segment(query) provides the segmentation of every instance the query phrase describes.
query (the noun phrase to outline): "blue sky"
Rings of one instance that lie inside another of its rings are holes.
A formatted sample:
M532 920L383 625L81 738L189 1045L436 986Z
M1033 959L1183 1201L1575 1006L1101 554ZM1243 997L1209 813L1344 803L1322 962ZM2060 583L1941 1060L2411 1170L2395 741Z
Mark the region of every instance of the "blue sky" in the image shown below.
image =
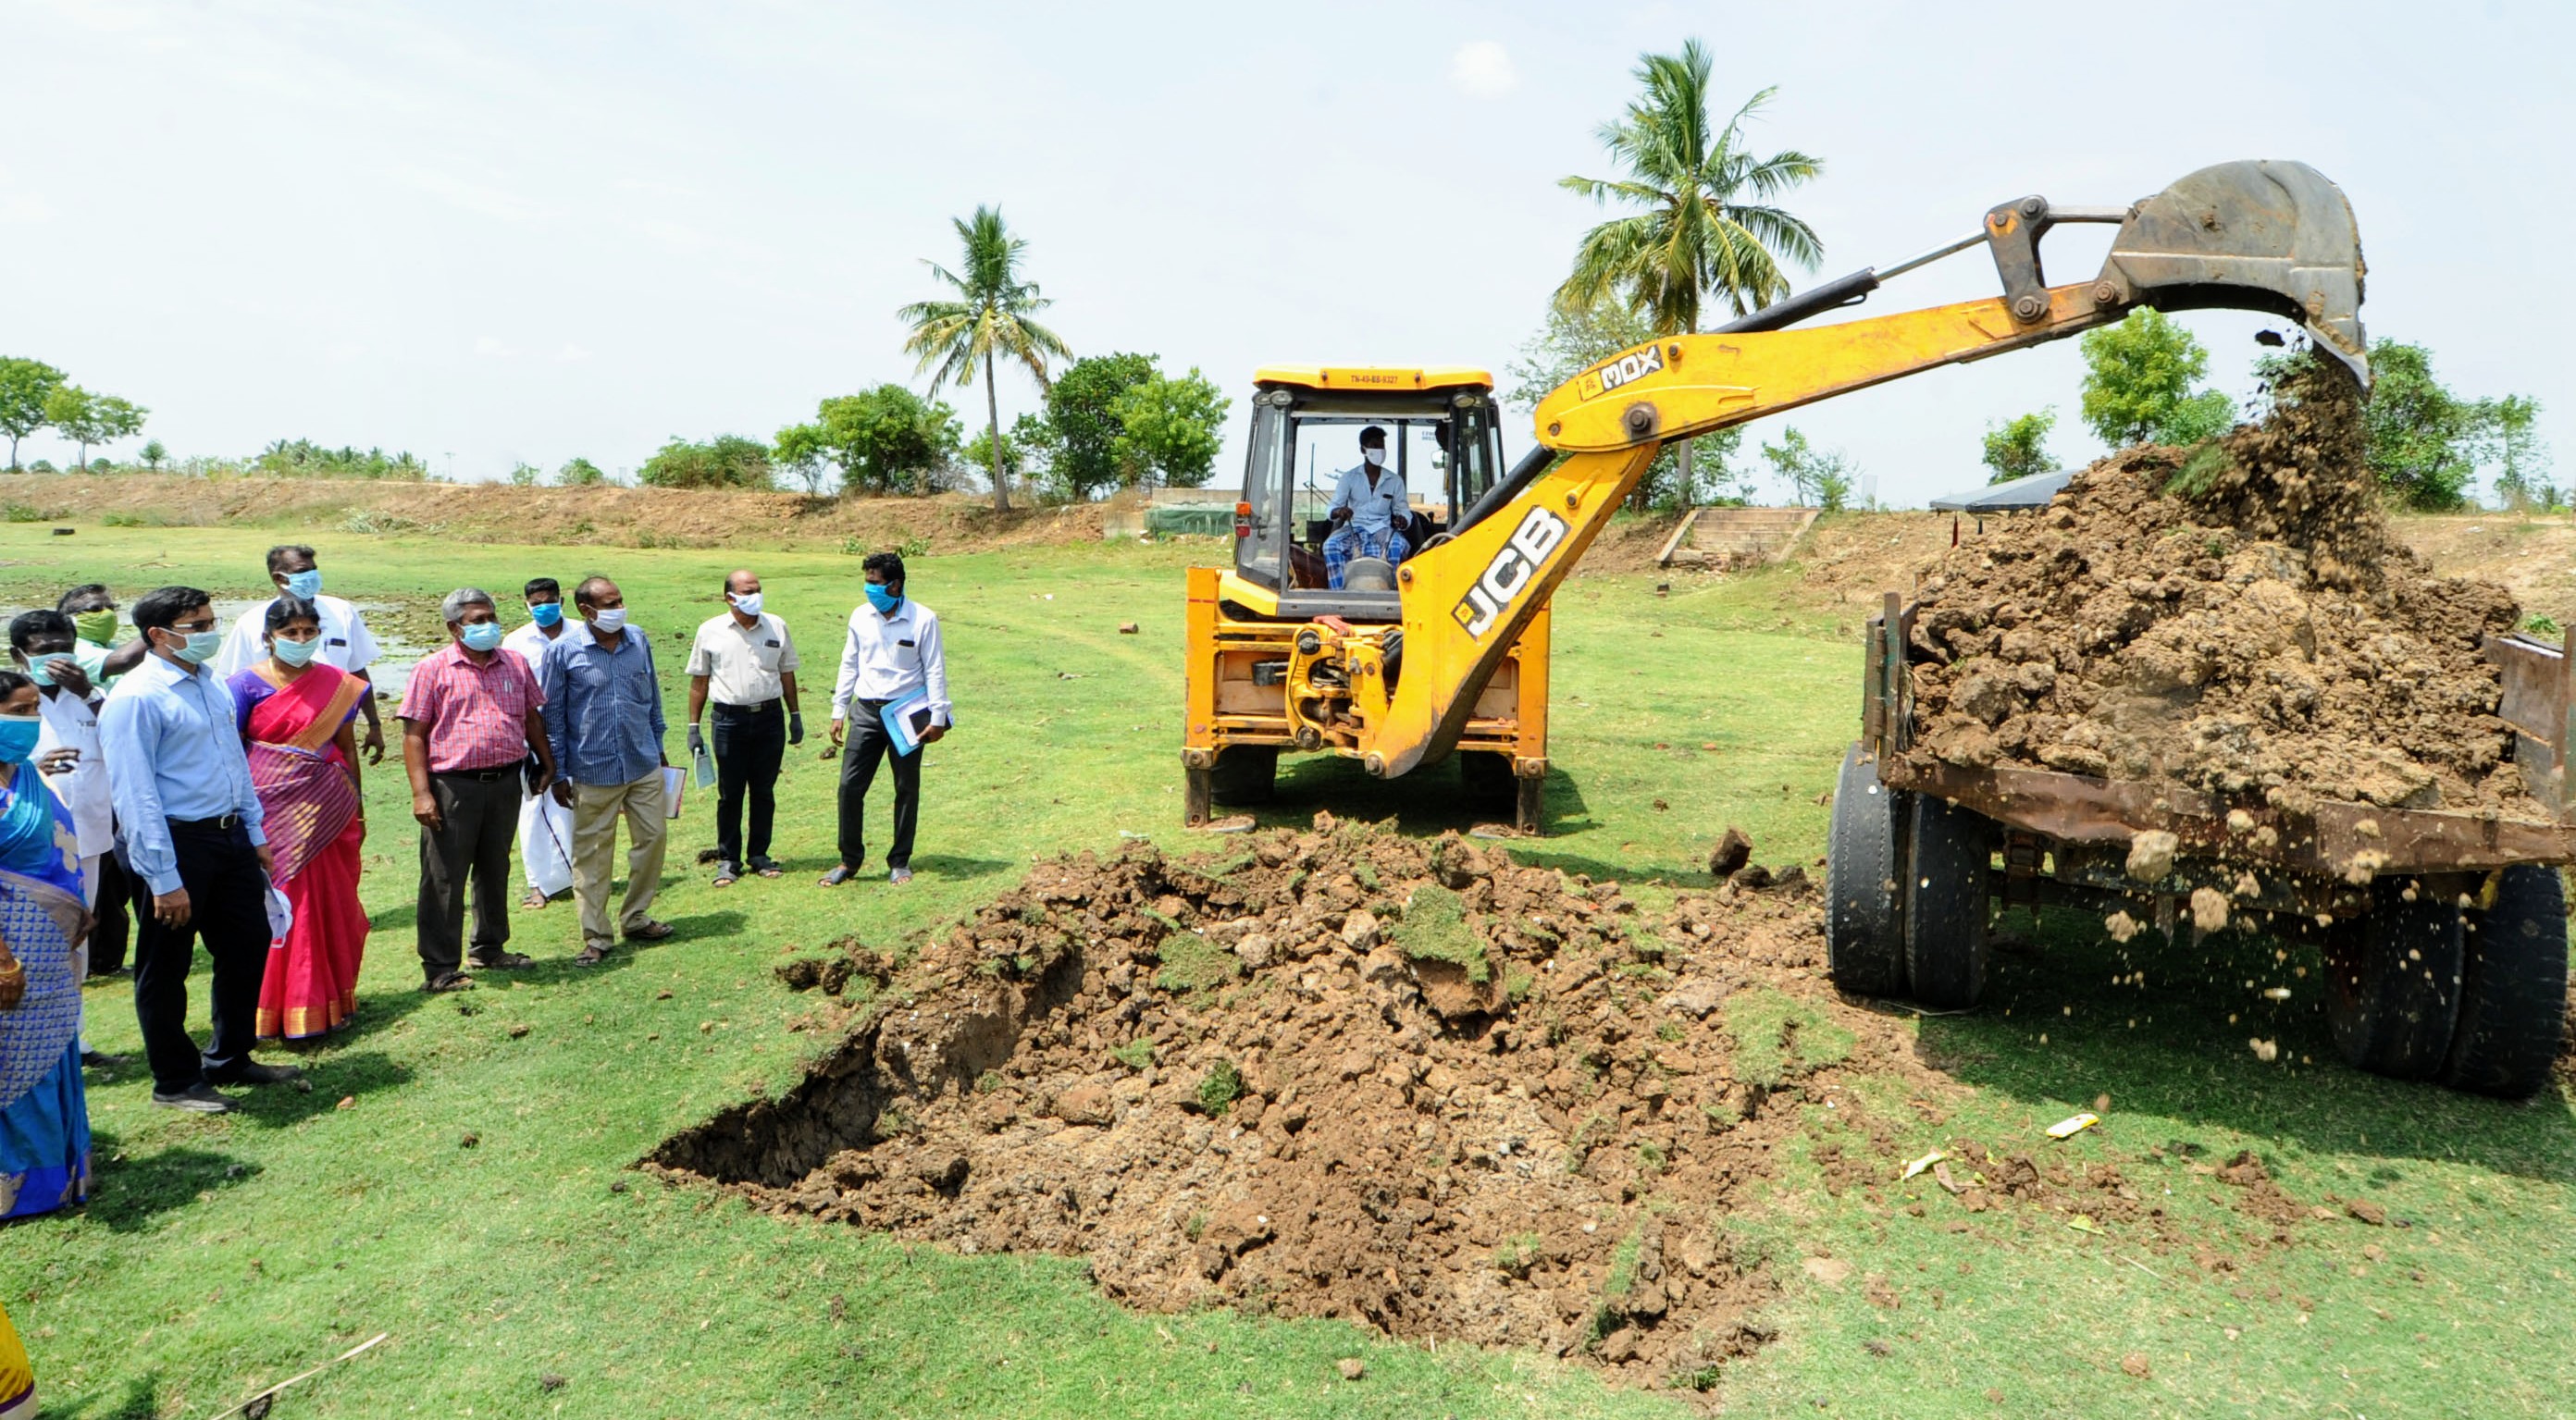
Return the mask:
M999 202L1076 353L1148 350L1239 395L1261 362L1505 363L1531 334L1593 210L1553 181L1605 170L1593 131L1625 105L1638 53L1708 39L1728 99L1780 86L1754 142L1821 155L1826 175L1791 200L1825 239L1820 277L1894 260L1972 228L1986 206L2033 191L2066 203L2122 203L2215 160L2298 157L2344 186L2369 255L2369 329L2431 346L2439 375L2464 395L2536 394L2562 479L2576 479L2576 304L2561 268L2576 214L2576 93L2565 80L2576 12L2554 5L1807 6L1419 4L1244 6L429 4L7 0L0 24L18 140L0 152L0 353L35 356L154 409L150 431L177 453L248 453L281 436L409 449L462 480L578 456L631 469L668 435L772 434L828 395L914 375L894 309L933 293L919 259L951 257L951 217ZM1989 421L2054 404L2063 459L2099 452L2075 421L2079 363L2072 342L1897 383L1788 416L1816 442L1846 449L1888 503L1910 504L1978 480L1977 439ZM1874 310L1992 293L1992 266L1973 252L1880 292ZM2220 384L2242 394L2257 318L2208 312L2183 318L2211 344ZM2057 280L2098 261L2099 239L2057 253ZM1036 401L1025 378L1003 377L1003 420ZM943 395L980 421L982 388ZM1232 438L1218 479L1240 476Z

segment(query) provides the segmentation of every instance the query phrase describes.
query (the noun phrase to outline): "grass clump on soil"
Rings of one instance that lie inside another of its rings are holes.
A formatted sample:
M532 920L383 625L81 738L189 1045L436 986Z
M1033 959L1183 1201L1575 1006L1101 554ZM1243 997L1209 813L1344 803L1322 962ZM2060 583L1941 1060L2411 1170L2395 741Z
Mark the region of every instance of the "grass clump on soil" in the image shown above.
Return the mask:
M1198 1084L1195 1097L1202 1111L1212 1116L1223 1114L1244 1093L1244 1080L1239 1068L1230 1059L1219 1059Z
M1140 1071L1150 1067L1156 1058L1152 1038L1140 1036L1109 1051L1110 1058L1132 1071Z
M1181 993L1211 991L1237 980L1242 970L1239 960L1223 947L1196 933L1176 932L1165 937L1158 951L1162 964L1154 979L1157 987L1168 992Z
M1491 980L1493 970L1480 937L1466 919L1464 900L1454 891L1437 884L1425 884L1415 888L1390 936L1397 947L1408 959L1447 962L1463 968L1469 981L1480 985Z
M1768 1089L1846 1059L1857 1041L1853 1032L1831 1021L1814 1006L1767 987L1757 987L1730 997L1725 1008L1726 1028L1735 1041L1732 1059L1734 1078L1747 1084Z

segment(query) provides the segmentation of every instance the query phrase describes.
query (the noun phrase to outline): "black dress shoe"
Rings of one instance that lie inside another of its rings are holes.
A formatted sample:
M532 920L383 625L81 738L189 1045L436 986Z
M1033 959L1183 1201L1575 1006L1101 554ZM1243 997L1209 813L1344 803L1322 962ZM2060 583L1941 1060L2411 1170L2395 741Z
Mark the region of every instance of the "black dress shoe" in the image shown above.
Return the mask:
M302 1081L305 1073L297 1067L272 1065L256 1062L246 1062L237 1073L219 1083L230 1085L261 1086Z
M82 1052L82 1064L89 1069L108 1069L117 1067L126 1063L126 1057L91 1050Z
M198 1083L178 1092L154 1091L151 1097L153 1105L189 1112L216 1114L235 1111L239 1107L238 1102L203 1083Z

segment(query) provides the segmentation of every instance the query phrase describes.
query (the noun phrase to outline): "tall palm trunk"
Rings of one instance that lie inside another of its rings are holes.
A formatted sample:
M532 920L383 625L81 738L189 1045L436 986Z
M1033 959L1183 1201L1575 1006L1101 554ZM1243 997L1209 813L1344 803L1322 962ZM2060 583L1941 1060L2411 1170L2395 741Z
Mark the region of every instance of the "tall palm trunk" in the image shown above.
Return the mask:
M999 436L997 395L994 383L994 358L989 350L985 358L985 372L988 407L988 450L991 460L991 473L996 511L1009 512L1011 507Z

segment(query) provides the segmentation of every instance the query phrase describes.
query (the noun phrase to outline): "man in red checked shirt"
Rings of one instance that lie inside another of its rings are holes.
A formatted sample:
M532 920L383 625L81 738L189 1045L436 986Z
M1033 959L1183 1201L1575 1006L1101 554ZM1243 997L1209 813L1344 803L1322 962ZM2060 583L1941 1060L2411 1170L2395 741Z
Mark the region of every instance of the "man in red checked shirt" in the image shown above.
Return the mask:
M422 825L416 931L427 992L456 991L474 985L462 968L503 969L529 966L531 958L507 952L510 863L523 789L523 768L532 754L537 764L532 792L543 793L556 775L541 715L542 691L522 657L499 653L504 631L489 593L468 586L449 593L441 606L453 643L421 660L412 672L399 713L405 727L403 756L413 792L413 816ZM461 951L468 881L473 885L474 922L470 957Z

